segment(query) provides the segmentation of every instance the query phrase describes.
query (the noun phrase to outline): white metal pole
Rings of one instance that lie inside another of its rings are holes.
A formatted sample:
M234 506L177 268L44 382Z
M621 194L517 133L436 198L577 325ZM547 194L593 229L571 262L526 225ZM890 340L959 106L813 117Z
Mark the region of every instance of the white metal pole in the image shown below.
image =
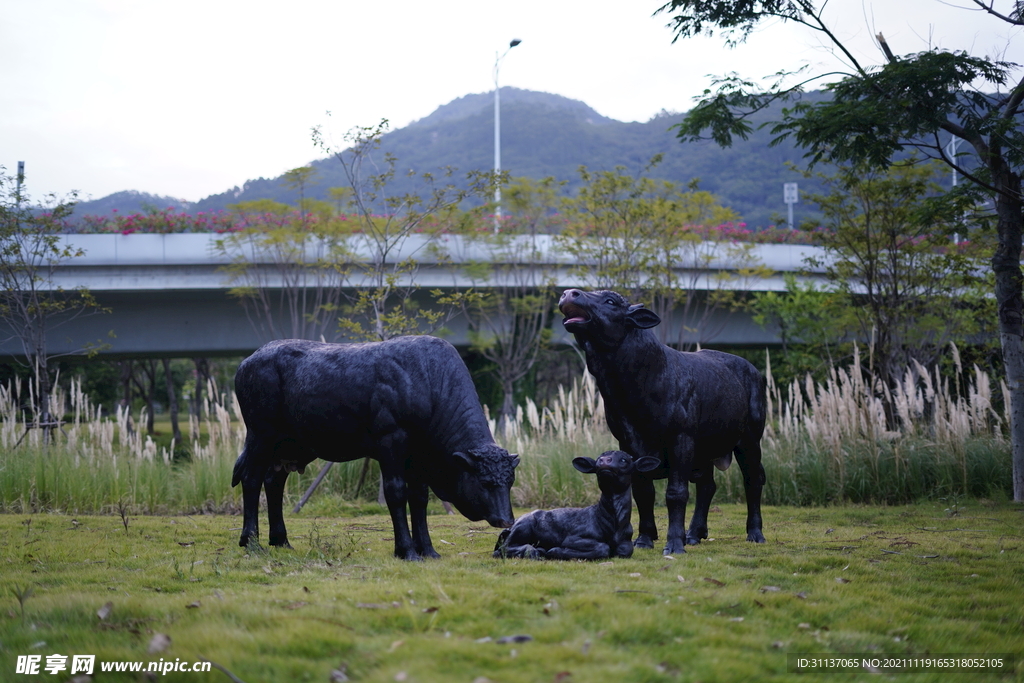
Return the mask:
M500 63L512 48L521 43L520 39L513 39L505 53L500 55L497 51L494 69L495 97L494 118L494 171L496 179L501 169L500 148L500 96L499 75ZM501 208L501 184L496 182L494 197L495 206L494 223L494 233L499 232L502 213Z
M494 73L495 88L494 97L494 168L495 178L497 179L501 167L500 152L500 98L499 75L500 57L498 57L496 51L496 59ZM494 223L494 232L496 233L500 230L501 210L501 187L499 182L495 182L495 187L494 200L495 204Z

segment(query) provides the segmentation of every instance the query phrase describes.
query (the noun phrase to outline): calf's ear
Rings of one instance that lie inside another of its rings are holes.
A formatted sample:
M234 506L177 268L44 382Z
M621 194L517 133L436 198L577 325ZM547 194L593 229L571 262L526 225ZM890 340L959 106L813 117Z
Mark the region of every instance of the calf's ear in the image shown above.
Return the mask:
M511 453L509 456L512 460L512 467L515 468L520 464L520 458L518 454Z
M596 460L588 457L578 457L573 459L572 463L575 469L583 473L595 473L597 470Z
M657 326L661 321L660 317L652 311L646 308L641 307L629 310L626 316L628 323L640 329L648 329Z
M649 456L645 456L638 459L634 464L634 470L641 472L648 472L658 468L662 464L659 458Z

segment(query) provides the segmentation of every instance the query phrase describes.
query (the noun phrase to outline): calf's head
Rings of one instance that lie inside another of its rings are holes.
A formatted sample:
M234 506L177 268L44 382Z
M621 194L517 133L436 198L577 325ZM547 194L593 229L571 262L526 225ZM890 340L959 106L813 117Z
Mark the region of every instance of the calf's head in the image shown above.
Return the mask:
M661 321L660 317L640 304L630 304L626 298L616 292L608 290L584 291L577 289L569 289L564 291L559 301L559 308L564 315L563 326L567 331L575 335L578 341L583 344L588 342L600 348L614 348L620 345L625 338L633 330L655 328Z
M441 468L436 472L431 485L439 497L450 502L465 516L472 521L486 520L492 526L506 528L513 524L514 518L510 498L510 491L515 479L515 468L520 462L519 457L496 445L490 445L454 453L451 468Z
M578 471L588 474L597 474L600 491L604 493L618 493L627 490L631 484L631 480L633 472L648 472L658 468L661 464L658 458L647 456L642 457L634 461L630 455L622 451L605 451L597 460L585 457L578 457L573 460L573 465Z

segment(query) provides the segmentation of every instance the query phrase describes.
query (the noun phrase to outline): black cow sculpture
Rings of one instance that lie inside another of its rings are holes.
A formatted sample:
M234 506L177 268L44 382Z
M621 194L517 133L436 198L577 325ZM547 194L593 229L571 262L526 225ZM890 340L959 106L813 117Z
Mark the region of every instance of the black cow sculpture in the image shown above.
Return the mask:
M601 496L595 505L585 508L564 508L552 510L535 510L519 518L511 528L501 533L493 557L520 557L556 559L577 559L592 560L613 557L630 557L633 552L631 518L632 502L630 498L631 479L634 473L650 471L660 466L660 459L651 457L641 458L635 462L629 454L621 451L606 451L596 460L584 457L575 458L572 465L580 472L597 475Z
M766 418L765 380L749 361L733 355L706 349L695 353L677 351L662 344L651 329L661 322L659 317L641 304L631 304L617 292L568 289L559 300L564 328L575 336L604 401L609 426L621 449L636 458L651 456L661 459L662 466L657 471L634 473L632 487L640 519L636 547L651 548L658 535L654 515L654 479L667 477L666 502L670 522L664 554L685 552L684 544L695 545L708 536L707 517L716 486L711 465L727 470L734 454L743 476L747 507L747 541L764 543L760 503L765 478L760 445ZM685 515L690 481L696 483L696 504L689 530L685 532Z
M264 345L239 365L234 383L247 433L243 450L235 464L232 485L242 482L244 519L240 546L258 543L258 511L261 486L266 490L271 546L289 546L282 509L284 484L291 470L302 472L316 457L339 463L370 456L380 463L385 497L394 526L395 556L408 560L439 557L432 546L426 519L428 487L472 521L484 519L493 526L508 528L514 520L509 496L519 458L495 444L466 366L452 345L436 337L418 336L364 344L333 344L299 340L281 340ZM412 525L411 535L406 513L408 504Z

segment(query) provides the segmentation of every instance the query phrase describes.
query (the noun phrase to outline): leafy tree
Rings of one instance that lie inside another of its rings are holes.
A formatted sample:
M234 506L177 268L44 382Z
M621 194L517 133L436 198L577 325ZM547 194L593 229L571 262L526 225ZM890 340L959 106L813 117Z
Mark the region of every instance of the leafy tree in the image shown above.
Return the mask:
M253 327L263 341L285 338L314 340L338 338L337 319L343 302L342 287L348 275L349 252L346 245L348 227L336 220L308 220L291 213L291 208L274 202L258 201L238 205L234 208L245 220L246 228L219 237L214 244L216 250L232 259L231 264L225 267L233 286L228 292L243 304Z
M785 273L784 280L786 288L784 292L757 292L752 296L751 307L754 321L765 328L772 327L778 330L781 342L782 364L778 363L773 353L772 371L777 384L784 385L809 373L819 378L834 366L839 357L841 346L847 336L845 316L840 315L845 306L837 300L838 294L830 289L822 289L813 282L799 282L794 273Z
M550 238L544 235L562 222L553 214L560 201L558 190L563 184L549 177L539 181L519 177L510 183L505 193L506 214L502 220L500 233L493 233L489 218L483 221L482 213L467 241L471 246L484 250L484 259L465 268L467 276L488 286L486 292L467 301L465 308L472 348L492 365L491 371L501 388L503 399L498 412L498 430L516 413L516 385L530 373L550 338L555 297L554 278L549 251Z
M841 167L834 175L821 175L826 194L811 194L808 198L820 207L828 229L814 231L824 256L807 258L807 264L823 271L827 282L822 290L813 283L798 283L792 274L786 275L786 293L757 293L752 304L757 323L778 326L790 374L829 368L855 339L869 342L871 369L891 385L913 358L924 366L935 362L950 340L963 344L982 332L990 299L984 296L986 283L976 276L990 245L983 239L954 245L953 233L960 228L957 211L936 211L931 200L942 191L936 181L942 168L935 164L918 164L907 160L883 172L869 167Z
M621 166L613 171L592 172L582 166L579 172L584 183L576 197L565 201L566 225L556 242L580 265L575 269L585 286L619 291L635 302L643 301L667 320L679 308L683 323L675 327L667 324L657 327L663 341L684 349L688 344L709 342L720 330L712 323L716 313L736 306L739 300L728 284L738 276L752 275L756 267L752 254L753 245L706 240L696 226L713 226L738 217L708 192L698 190L695 181L684 191L673 182L652 180L648 175L629 176ZM705 274L722 257L740 265L736 274L722 267L709 277ZM648 172L660 159L655 157Z
M349 248L354 255L351 265L355 287L345 315L340 321L343 332L351 338L362 340L385 340L395 336L436 331L457 313L466 293L444 294L439 290L431 291L435 306L425 307L413 296L420 289L416 281L420 259L429 256L432 260L443 261L446 255L433 238L459 219L461 202L471 196L484 195L493 185L493 174L468 173L466 187L458 187L452 180L454 169L445 167L438 176L429 172L418 175L423 188L420 192L391 195L389 185L395 179L397 158L387 153L381 161L374 156L389 125L383 119L376 127L356 127L345 136L346 147L338 148L327 141L320 126L313 129L314 143L339 161L351 193L348 199Z
M924 365L933 363L950 340L963 341L979 332L979 311L984 310L984 299L977 276L985 240L955 246L951 240L959 225L960 212L943 205L941 212L928 200L942 191L935 179L941 169L932 164L920 165L910 162L897 163L886 172L860 166L842 167L834 176L823 178L829 193L809 196L820 208L830 229L818 235L826 255L820 260L811 259L810 266L823 266L832 288L846 305L842 320L850 332L862 339L871 339L874 370L890 384L913 358Z
M7 333L20 341L25 359L34 376L34 395L37 402L33 426L43 428L48 436L57 423L58 416L51 415L49 401L51 386L49 363L53 358L66 354L51 354L48 345L48 334L55 328L80 316L104 311L86 288L80 287L69 291L62 288L56 280L56 270L70 260L84 255L84 251L69 244L60 233L65 232L65 223L73 210L74 200L59 200L51 195L44 206L32 206L28 197L21 190L22 178L11 178L0 168L0 327L0 334ZM87 344L72 353L84 353L97 350L93 344Z
M675 39L720 32L728 46L739 44L755 29L773 22L796 23L836 50L847 67L843 73L816 74L806 80L838 78L824 87L832 99L818 102L799 101L785 110L771 129L780 139L791 138L805 150L810 162L865 163L880 169L888 165L909 147L954 167L969 181L957 190L982 194L993 201L998 243L991 261L998 314L998 326L1009 392L1014 499L1024 502L1024 276L1020 266L1024 217L1021 176L1024 159L1024 131L1021 126L1024 79L1013 64L961 50L949 51L937 48L897 56L879 33L880 64L864 64L830 27L827 0L670 0L657 11L669 16ZM718 79L680 124L679 136L689 141L708 133L719 144L729 146L735 137L746 138L753 130L748 118L778 99L793 97L803 86L784 87L777 82L765 89L734 75ZM981 11L1008 28L1024 25L1020 2L1007 0L1000 11L995 0L969 0L964 11ZM949 155L940 134L950 134L966 142L959 155Z
M312 166L308 166L298 167L285 172L282 177L284 184L290 189L299 191L299 209L302 220L305 221L308 212L306 190L311 180L316 174L316 169Z

